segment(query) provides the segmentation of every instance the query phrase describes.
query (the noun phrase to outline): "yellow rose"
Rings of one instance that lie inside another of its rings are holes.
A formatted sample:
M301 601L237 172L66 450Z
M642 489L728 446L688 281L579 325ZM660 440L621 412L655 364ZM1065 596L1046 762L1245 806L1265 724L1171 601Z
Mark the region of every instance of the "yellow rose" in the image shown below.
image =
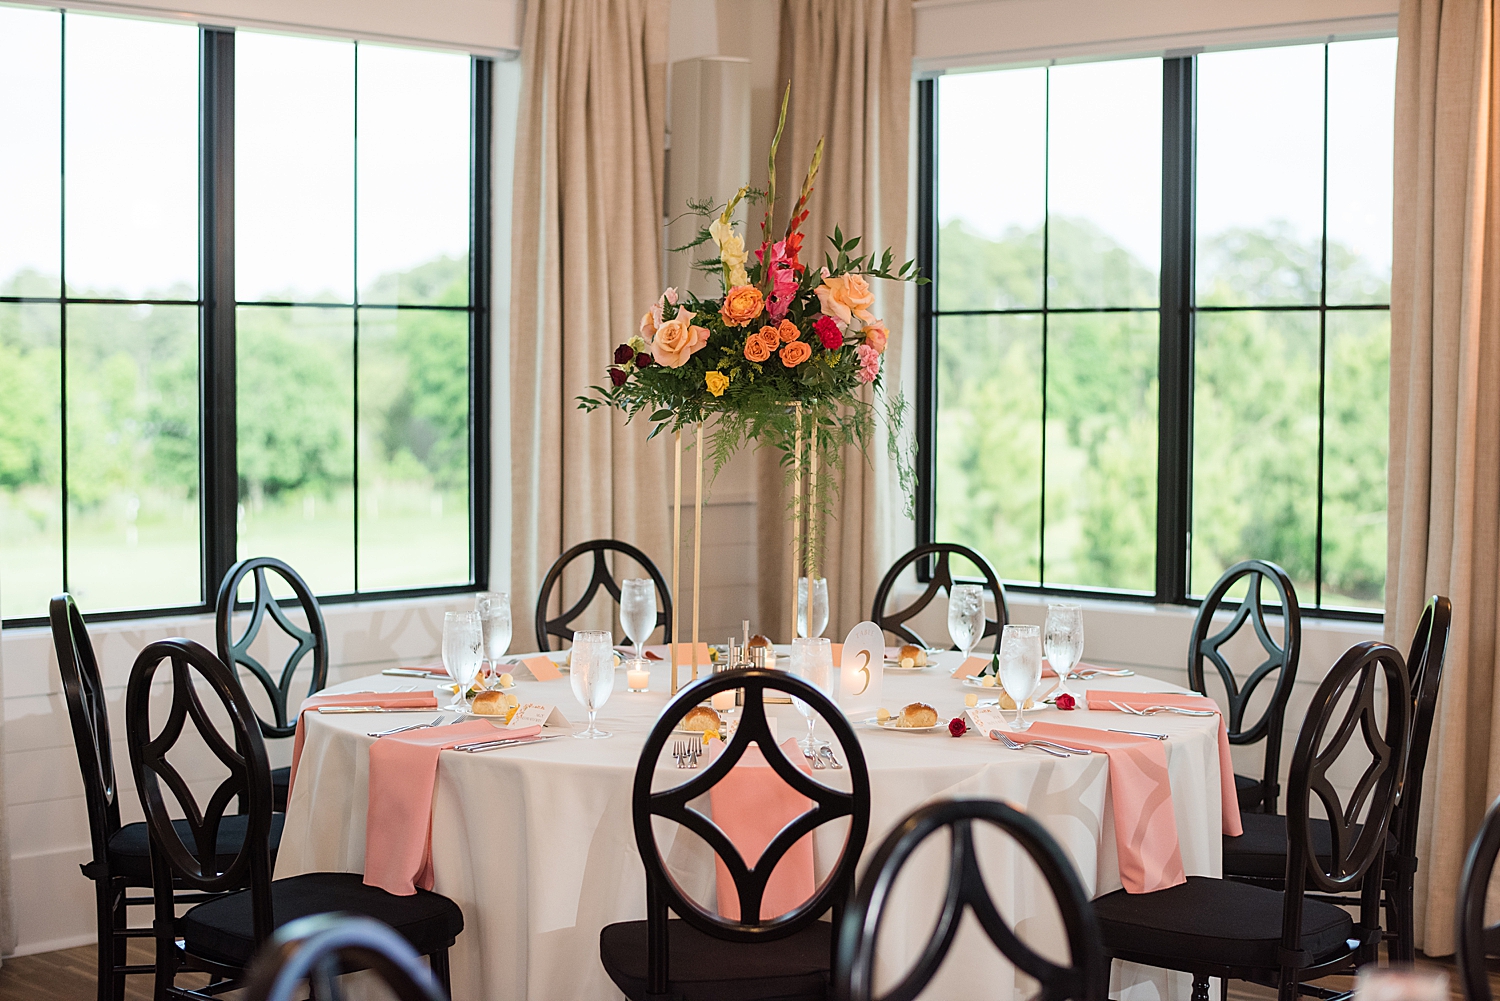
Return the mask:
M656 362L669 368L680 368L693 354L707 344L709 333L707 328L691 325L695 313L679 306L677 316L659 325L651 342L651 355Z
M855 317L865 323L875 322L875 318L870 309L874 302L873 292L862 275L854 274L830 276L825 273L822 284L815 290L822 307L822 313L835 319L842 327L847 327Z
M740 327L746 326L759 316L764 308L764 299L759 289L750 285L738 285L729 289L725 296L721 309L721 317L726 325Z
M706 387L711 394L717 397L722 396L730 381L729 377L718 371L708 371L705 376Z

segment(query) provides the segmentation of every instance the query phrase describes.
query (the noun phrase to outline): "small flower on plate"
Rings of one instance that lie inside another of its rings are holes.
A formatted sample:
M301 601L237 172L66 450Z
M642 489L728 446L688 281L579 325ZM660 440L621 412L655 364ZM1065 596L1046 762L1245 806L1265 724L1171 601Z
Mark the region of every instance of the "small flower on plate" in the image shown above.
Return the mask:
M948 729L951 736L956 737L961 737L966 733L968 728L964 718L961 716L952 719L948 725Z
M1070 711L1076 708L1076 700L1070 693L1063 693L1058 695L1055 701L1055 705L1059 710Z

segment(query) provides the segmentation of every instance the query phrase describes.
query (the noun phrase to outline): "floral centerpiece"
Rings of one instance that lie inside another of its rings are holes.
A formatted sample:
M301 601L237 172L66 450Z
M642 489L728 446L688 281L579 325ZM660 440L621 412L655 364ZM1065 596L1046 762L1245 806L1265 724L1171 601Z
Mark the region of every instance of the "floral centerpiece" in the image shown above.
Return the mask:
M787 116L788 88L771 148L766 192L743 187L722 205L710 200L689 202L689 212L707 222L681 251L710 246L717 252L692 266L717 277L723 294L709 300L669 287L642 316L637 334L615 348L607 383L578 400L583 409L614 408L630 419L645 413L653 426L651 436L707 422L714 473L748 440L780 449L789 473L804 440L837 467L845 445L855 444L865 454L872 439L876 414L873 394L862 390L881 386L889 328L875 313L872 280L926 281L911 260L892 271L892 252L859 254L860 237L847 237L836 227L820 266L804 261L804 226L823 154L820 138L784 231L778 237L772 232L776 198L776 153ZM913 462L899 441L905 406L900 394L887 394L884 413L891 427L890 446L909 497ZM759 245L750 253L732 218L740 203L765 202Z

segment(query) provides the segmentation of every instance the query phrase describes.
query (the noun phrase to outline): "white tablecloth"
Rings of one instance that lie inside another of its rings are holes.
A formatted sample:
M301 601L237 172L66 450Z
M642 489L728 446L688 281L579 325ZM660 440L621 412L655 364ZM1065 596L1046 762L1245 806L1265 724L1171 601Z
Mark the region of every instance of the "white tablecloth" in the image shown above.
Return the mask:
M668 700L666 667L655 665L651 693L627 693L623 670L598 722L615 737L600 741L562 739L485 754L442 753L431 816L435 889L462 907L466 925L451 954L454 998L462 1001L521 999L618 999L620 995L598 961L598 934L605 924L645 917L645 878L632 831L629 790L644 737ZM1003 798L1039 819L1067 850L1089 892L1095 896L1120 888L1104 754L1056 759L1037 751L1013 752L972 732L956 740L945 731L894 734L855 724L872 775L872 814L867 856L906 813L933 799L963 797ZM363 871L369 732L401 724L413 716L309 714L304 748L276 867L277 878L313 871ZM1040 714L1049 721L1096 727L1126 726L1171 734L1165 744L1183 861L1188 875L1220 875L1222 837L1216 719L1159 716L1146 720L1081 710ZM1009 843L980 838L981 859L991 896L1029 944L1066 960L1053 909L1036 873ZM916 856L899 886L903 901L883 930L880 954L884 975L899 975L926 941L946 879L946 838ZM1008 982L1022 998L1030 987L1002 960L969 915L931 996L1000 995ZM886 671L884 702L893 710L918 699L934 706L944 721L962 712L967 688L949 677L955 655L945 653L936 667L916 675ZM662 849L674 874L700 901L713 901L713 855L698 838L660 821ZM1128 1001L1189 997L1189 979L1116 962L1110 994ZM585 718L564 678L543 684L516 667L521 701L551 701L575 722ZM1086 687L1144 691L1178 690L1156 679L1133 677L1072 684L1079 693ZM824 825L815 846L820 879L843 841L843 825ZM412 679L378 675L342 684L333 691L387 690L412 686ZM791 706L771 706L782 740L805 733L805 723ZM686 777L666 758L657 785L670 785ZM814 776L833 785L848 774L825 769Z

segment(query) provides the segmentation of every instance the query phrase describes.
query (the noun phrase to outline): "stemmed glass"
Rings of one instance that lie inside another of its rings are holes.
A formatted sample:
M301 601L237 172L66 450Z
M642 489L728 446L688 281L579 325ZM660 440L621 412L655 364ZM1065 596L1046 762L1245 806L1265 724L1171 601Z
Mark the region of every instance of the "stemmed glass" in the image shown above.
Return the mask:
M1025 702L1031 697L1040 682L1042 653L1039 627L1035 625L1006 625L1003 630L999 652L1000 670L1000 682L1006 693L1016 704L1016 717L1010 728L1019 732L1028 729L1032 724L1023 718Z
M1081 605L1074 603L1050 603L1044 629L1044 643L1046 656L1050 666L1058 674L1059 682L1054 694L1071 694L1067 687L1068 677L1081 660L1084 646L1084 629Z
M643 654L643 645L655 628L657 617L656 596L653 581L649 579L626 579L621 583L620 618L623 630L635 646L635 657L632 663L637 669L646 666Z
M826 578L817 578L799 577L797 584L797 616L796 627L797 635L804 638L820 636L827 625L829 616L828 593L828 582ZM809 584L811 580L811 628L809 628Z
M442 656L444 666L448 674L459 687L454 703L445 708L468 712L467 694L479 672L483 657L483 642L479 615L474 612L445 612L443 633Z
M802 678L826 694L829 692L832 665L831 644L827 637L799 637L792 640L790 673ZM814 754L826 743L815 739L814 732L817 716L811 705L793 696L792 702L808 723L808 733L799 743L805 753Z
M970 584L959 584L952 587L949 597L947 623L950 637L955 647L962 651L964 660L968 659L983 634L985 621L982 586Z
M609 738L612 734L597 728L595 721L596 713L607 701L613 691L615 671L612 632L600 630L589 630L574 632L571 653L570 681L574 695L588 713L588 725L586 729L574 734L574 738L589 739Z
M484 662L483 668L490 677L498 676L497 664L507 651L512 637L512 623L509 597L507 593L495 592L481 592L476 595L475 611L479 619L483 640Z

